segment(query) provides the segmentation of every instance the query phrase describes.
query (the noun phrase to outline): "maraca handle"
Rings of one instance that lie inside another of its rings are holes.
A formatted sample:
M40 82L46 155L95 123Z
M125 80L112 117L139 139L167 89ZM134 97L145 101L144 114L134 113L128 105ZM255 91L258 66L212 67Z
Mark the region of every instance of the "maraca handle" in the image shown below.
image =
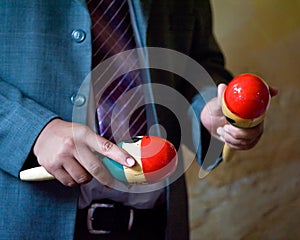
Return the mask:
M42 181L51 180L55 179L53 175L49 174L45 169L44 167L40 166L38 167L36 167L24 170L20 172L20 179L24 181Z
M224 163L225 162L229 162L232 158L234 154L235 150L231 148L226 144L225 144L223 148L222 155Z

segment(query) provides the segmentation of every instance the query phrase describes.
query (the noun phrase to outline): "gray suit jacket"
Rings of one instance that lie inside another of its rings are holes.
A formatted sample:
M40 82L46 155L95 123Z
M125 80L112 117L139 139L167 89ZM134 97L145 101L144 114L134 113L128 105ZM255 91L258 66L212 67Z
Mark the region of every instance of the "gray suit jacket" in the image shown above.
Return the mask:
M0 235L0 239L72 239L79 191L77 187L68 188L56 181L36 182L24 182L19 180L19 171L37 164L32 152L32 147L38 135L48 122L56 116L71 122L73 105L72 98L91 69L91 42L90 29L91 25L89 13L83 0L65 0L61 1L41 0L32 1L2 1L0 8L0 110ZM205 67L219 83L230 76L223 67L223 58L214 40L211 30L211 15L208 1L146 0L130 0L130 4L135 33L139 36L141 45L170 48L189 55ZM169 220L167 234L169 239L188 239L188 232L186 191L184 177L171 185L169 199ZM182 84L176 77L162 78L159 73L154 73L152 81L161 82L181 91L190 101L196 93ZM85 35L83 40L71 34L75 30L80 30ZM162 122L167 121L162 111L158 110L158 116ZM169 137L176 142L178 133Z

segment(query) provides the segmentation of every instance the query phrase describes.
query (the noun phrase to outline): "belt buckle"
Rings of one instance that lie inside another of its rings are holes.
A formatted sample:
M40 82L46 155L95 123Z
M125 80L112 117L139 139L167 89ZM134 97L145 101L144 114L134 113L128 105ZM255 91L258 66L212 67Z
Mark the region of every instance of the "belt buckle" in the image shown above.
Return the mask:
M113 231L112 230L96 229L94 229L93 224L94 217L94 213L96 209L101 208L111 209L115 208L115 205L112 203L93 203L88 210L87 217L87 227L90 234L103 234L101 235L109 234ZM132 226L134 217L134 213L133 209L130 209L130 213L128 223L128 231L130 231Z
M108 230L102 230L94 229L93 227L94 213L97 208L114 208L114 206L113 204L101 203L95 203L91 205L92 206L88 209L87 220L87 226L89 233L94 234L108 234L112 232Z

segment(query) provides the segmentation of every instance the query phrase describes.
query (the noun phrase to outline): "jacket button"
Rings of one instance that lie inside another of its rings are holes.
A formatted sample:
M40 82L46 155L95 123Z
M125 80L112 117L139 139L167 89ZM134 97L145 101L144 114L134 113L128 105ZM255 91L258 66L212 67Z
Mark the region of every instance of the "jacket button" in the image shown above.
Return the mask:
M76 95L78 94L73 94L71 97L71 103L76 106L81 106L85 104L86 100L85 96L84 96L80 94Z
M72 39L76 42L79 43L83 42L86 36L86 34L83 30L79 29L77 30L73 30L71 34Z

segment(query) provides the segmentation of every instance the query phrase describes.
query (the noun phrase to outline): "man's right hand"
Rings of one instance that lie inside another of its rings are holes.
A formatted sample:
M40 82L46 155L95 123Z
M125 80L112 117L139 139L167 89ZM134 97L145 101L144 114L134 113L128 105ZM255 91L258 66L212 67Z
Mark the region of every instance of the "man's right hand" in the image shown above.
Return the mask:
M95 178L104 185L110 185L112 178L95 152L108 157L125 166L132 167L135 163L134 158L121 148L104 138L95 133L88 127L80 124L67 122L60 119L55 119L48 123L38 137L34 146L33 151L39 163L43 167L58 180L65 185L72 186L89 182L93 177Z

